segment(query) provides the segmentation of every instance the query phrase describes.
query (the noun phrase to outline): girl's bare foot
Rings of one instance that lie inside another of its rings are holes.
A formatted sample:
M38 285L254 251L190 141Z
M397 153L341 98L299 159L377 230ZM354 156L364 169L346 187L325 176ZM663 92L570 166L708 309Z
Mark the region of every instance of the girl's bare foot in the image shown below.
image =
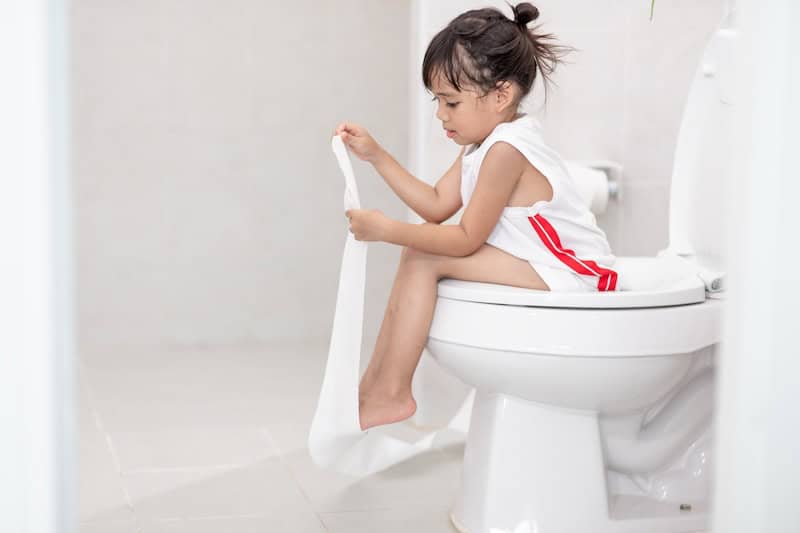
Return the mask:
M410 393L398 396L387 395L367 392L360 400L359 407L360 426L362 431L374 426L388 424L404 420L412 416L415 412L417 407L415 401Z

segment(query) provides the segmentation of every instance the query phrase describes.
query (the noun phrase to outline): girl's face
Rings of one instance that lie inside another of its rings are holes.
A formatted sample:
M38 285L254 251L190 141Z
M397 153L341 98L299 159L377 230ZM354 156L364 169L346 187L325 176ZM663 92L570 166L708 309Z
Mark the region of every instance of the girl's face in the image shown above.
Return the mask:
M475 143L481 143L499 123L512 120L516 114L516 109L513 105L513 90L511 84L507 82L499 87L482 96L475 88L463 86L461 91L456 90L442 75L433 76L432 89L434 100L438 102L436 117L441 121L446 135L460 145L467 145Z

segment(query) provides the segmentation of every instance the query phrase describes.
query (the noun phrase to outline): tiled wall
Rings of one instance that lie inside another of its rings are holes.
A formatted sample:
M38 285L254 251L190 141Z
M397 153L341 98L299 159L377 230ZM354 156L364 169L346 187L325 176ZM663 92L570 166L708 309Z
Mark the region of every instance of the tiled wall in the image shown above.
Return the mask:
M72 170L76 223L79 326L80 343L116 344L153 343L200 346L330 334L342 251L348 228L342 209L344 182L329 145L336 123L345 120L360 122L401 161L407 157L408 4L397 0L346 0L310 2L184 0L76 0L70 3L72 123ZM399 253L396 247L380 244L370 247L366 335L378 330ZM405 207L370 166L352 157L364 206L380 209L397 220L405 218Z
M420 90L420 75L408 50L416 50L410 32L412 12L424 12L431 35L462 9L490 3L510 11L503 2L352 0L303 2L182 0L76 0L70 3L73 203L75 210L79 342L110 344L153 343L187 346L257 342L272 339L330 335L346 221L342 213L343 181L330 150L330 134L340 120L362 122L398 160L412 167L414 154L409 152L410 86ZM567 158L614 158L626 167L621 203L599 218L617 254L653 253L666 245L669 176L680 112L696 59L721 13L721 0L657 0L654 21L649 20L649 0L549 0L538 2L546 29L582 51L558 71L543 118L550 143ZM400 254L398 247L380 243L370 245L364 347L373 347ZM353 158L364 207L379 208L393 218L407 219L407 209L369 165ZM448 139L431 137L426 180L435 181L455 157Z

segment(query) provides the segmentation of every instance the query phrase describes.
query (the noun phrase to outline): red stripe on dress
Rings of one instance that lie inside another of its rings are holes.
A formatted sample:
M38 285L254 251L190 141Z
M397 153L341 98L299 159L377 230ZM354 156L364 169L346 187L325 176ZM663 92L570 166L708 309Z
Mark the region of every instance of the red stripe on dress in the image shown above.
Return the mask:
M557 233L550 223L542 215L538 214L533 217L527 217L533 227L546 247L561 261L577 273L583 275L595 276L599 277L597 287L599 291L614 291L617 283L617 273L613 270L602 267L590 260L584 260L577 258L573 250L564 249Z

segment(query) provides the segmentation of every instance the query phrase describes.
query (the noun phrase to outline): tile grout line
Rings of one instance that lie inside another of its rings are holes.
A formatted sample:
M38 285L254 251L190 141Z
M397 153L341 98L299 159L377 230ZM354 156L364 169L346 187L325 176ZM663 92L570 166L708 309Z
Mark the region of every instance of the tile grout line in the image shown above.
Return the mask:
M309 496L301 485L297 476L291 466L285 458L282 450L278 445L267 428L262 427L261 432L264 437L272 446L275 451L276 451L281 462L288 471L294 481L296 486L308 504L324 531L329 531L322 519L318 511L313 504Z
M83 377L83 383L89 404L95 427L99 431L107 446L116 470L125 502L133 517L137 533L142 533L136 512L133 506L132 499L123 480L123 475L119 458L112 441L109 433L106 431L101 419L99 412L96 408L96 397L93 391L90 383L89 376L83 361L79 361L79 367Z
M273 447L278 453L281 461L286 467L299 490L308 503L319 523L325 532L329 531L320 514L314 505L310 497L302 486L296 473L284 456L283 451L267 428L262 428L262 432L271 443ZM317 338L312 341L306 341L297 343L302 349L306 349L310 346L316 346ZM329 341L328 336L318 338L323 341L322 346L328 345ZM327 355L325 359L327 362Z

